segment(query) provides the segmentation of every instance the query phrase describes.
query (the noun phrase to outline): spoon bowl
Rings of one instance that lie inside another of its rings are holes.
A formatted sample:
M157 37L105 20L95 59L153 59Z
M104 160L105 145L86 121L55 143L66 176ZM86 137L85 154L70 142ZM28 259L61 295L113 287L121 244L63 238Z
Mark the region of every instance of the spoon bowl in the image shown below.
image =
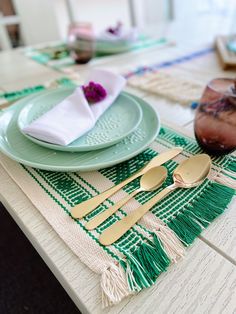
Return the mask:
M140 183L140 187L136 190L134 191L100 214L96 216L85 225L85 226L88 230L92 230L97 227L124 205L133 197L140 192L147 191L151 191L156 189L162 185L165 180L167 176L167 169L162 166L158 166L160 167L155 167L147 171L141 178Z
M149 170L141 177L140 182L140 187L137 191L137 193L143 191L150 191L154 190L163 183L167 176L167 170L165 167L161 166L157 167L156 167Z
M211 167L211 161L210 157L206 154L200 154L198 155L190 157L192 158L187 159L180 163L174 171L173 176L174 184L173 184L175 187L190 188L194 187L202 183L202 181L206 178L210 171Z

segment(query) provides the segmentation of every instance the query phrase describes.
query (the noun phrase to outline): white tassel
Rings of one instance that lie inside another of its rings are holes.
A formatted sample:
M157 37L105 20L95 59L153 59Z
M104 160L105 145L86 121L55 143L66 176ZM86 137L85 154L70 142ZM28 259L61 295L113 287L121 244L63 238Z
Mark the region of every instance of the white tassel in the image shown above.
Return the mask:
M221 172L226 174L226 175L230 176L234 179L236 179L236 173L230 170L222 169Z
M236 182L235 180L228 177L228 178L220 174L218 174L215 178L214 180L217 182L222 184L231 188L236 189Z
M123 298L127 296L131 293L128 286L125 273L122 267L118 264L113 264L111 263L103 272L101 277L102 299L102 304L103 308L111 305L119 303Z
M185 253L185 249L182 243L171 229L159 219L158 220L158 225L154 230L154 231L157 235L163 244L165 250L170 259L175 263L181 258L183 257Z
M129 263L127 263L126 271L127 281L129 280L130 284L130 289L132 294L136 292L133 291L139 292L141 289L138 285L135 279L132 271L130 267Z

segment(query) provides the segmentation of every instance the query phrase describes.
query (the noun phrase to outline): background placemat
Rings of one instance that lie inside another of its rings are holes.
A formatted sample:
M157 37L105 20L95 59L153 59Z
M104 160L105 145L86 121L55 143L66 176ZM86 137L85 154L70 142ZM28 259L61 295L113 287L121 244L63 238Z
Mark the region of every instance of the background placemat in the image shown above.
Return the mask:
M156 63L145 66L141 66L136 68L131 71L130 71L124 75L127 78L138 75L144 75L145 73L154 72L161 69L165 69L182 64L188 62L192 62L196 59L206 56L206 55L214 53L215 49L211 47L207 47L209 48L206 48L189 53L183 55L172 59L161 62Z
M204 84L199 84L190 80L181 78L168 74L163 71L159 70L159 71L145 73L145 74L141 76L139 75L133 76L128 79L128 84L131 86L142 90L159 96L164 97L170 100L181 104L188 105L191 103L199 100L204 89Z
M185 105L194 102L199 101L206 83L195 79L196 74L202 69L195 69L192 73L191 77L186 77L186 71L183 70L181 76L181 67L183 67L185 63L194 64L198 59L202 59L214 53L214 49L210 47L184 54L173 59L136 68L124 74L127 79L129 85L142 90L168 99L174 102ZM174 69L173 73L170 69Z
M221 63L214 48L206 48L182 54L178 51L178 56L174 58L164 61L143 66L127 71L124 75L127 79L129 85L136 88L152 94L166 98L173 102L185 105L189 104L194 110L198 102L207 84L214 78L220 77L233 78L235 77L235 71L225 71L222 68Z
M63 71L64 73L65 68L69 67L76 64L74 60L70 57L70 53L67 47L66 43L56 43L49 45L45 45L37 47L29 47L25 50L24 54L37 62L45 65L56 70ZM159 38L157 39L142 35L136 43L132 45L132 49L129 51L134 51L151 47L157 46L161 46L167 43L167 40L164 38ZM107 56L115 54L112 54L99 52L95 52L95 57L98 58Z
M56 88L60 86L68 87L72 87L77 85L78 83L77 81L66 77L62 77L56 80L47 82L44 84L34 86L30 86L26 88L9 92L2 91L2 93L0 90L0 110L8 107L18 100L24 97L26 97L32 94L35 94L44 90L49 89Z
M98 240L100 233L109 226L126 215L135 208L144 203L172 182L172 173L177 164L187 157L202 152L194 139L168 126L162 126L160 133L155 142L142 153L128 161L109 168L91 172L81 173L64 173L45 171L24 166L13 161L1 154L0 161L4 168L73 252L93 271L101 274L101 285L103 305L106 306L117 303L124 297L137 292L154 284L161 273L166 270L172 263L176 262L184 255L186 247L193 243L194 239L216 218L224 212L236 192L228 186L235 186L236 178L236 157L232 155L214 158L211 174L199 187L191 189L180 189L161 201L121 238L112 245L106 247L101 245ZM152 158L163 151L174 146L181 146L185 149L182 154L165 164L168 170L168 178L164 185L155 192L143 192L112 216L95 230L89 232L85 228L85 223L112 204L138 187L139 183L138 178L110 198L82 220L75 220L70 215L71 207L85 200L118 183L142 167Z

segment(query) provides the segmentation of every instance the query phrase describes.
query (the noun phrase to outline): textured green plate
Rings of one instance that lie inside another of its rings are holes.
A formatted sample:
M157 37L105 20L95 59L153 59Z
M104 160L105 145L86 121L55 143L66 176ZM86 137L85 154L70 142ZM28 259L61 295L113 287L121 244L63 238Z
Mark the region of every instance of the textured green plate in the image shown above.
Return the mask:
M93 129L78 139L66 146L62 146L39 140L22 132L27 138L39 145L56 150L75 152L82 151L89 151L104 148L116 144L126 137L136 129L141 121L142 117L142 111L137 101L122 92L114 103L100 118ZM25 105L19 114L18 119L18 126L21 131L26 126L49 110L71 94L74 90L74 88L58 88L58 89L45 92L39 96L35 96L30 102Z
M97 40L96 43L96 52L98 53L111 54L115 54L129 51L133 49L137 43L137 41L131 42L133 41L125 41L123 40L111 42L102 40Z
M19 101L8 109L1 113L0 118L0 149L2 153L15 160L23 164L37 168L54 171L84 171L95 170L112 166L129 159L135 156L144 150L155 139L159 132L160 128L160 123L159 118L152 107L140 98L125 93L136 100L140 105L143 112L142 120L139 126L133 133L117 144L104 149L88 152L68 152L56 151L37 145L22 135L18 128L17 123L18 114L23 107L32 100L36 96L30 96Z

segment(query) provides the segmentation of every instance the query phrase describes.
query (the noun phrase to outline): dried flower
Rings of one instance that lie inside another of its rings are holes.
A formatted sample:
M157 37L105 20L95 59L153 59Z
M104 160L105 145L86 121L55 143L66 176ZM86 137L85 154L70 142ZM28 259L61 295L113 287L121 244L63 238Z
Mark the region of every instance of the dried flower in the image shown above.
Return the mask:
M116 36L120 35L122 27L122 23L121 22L117 22L117 25L114 27L110 27L105 31L111 34Z
M107 93L103 86L101 84L90 81L88 85L86 87L85 85L83 86L82 87L84 94L89 103L96 103L102 101L107 95Z

